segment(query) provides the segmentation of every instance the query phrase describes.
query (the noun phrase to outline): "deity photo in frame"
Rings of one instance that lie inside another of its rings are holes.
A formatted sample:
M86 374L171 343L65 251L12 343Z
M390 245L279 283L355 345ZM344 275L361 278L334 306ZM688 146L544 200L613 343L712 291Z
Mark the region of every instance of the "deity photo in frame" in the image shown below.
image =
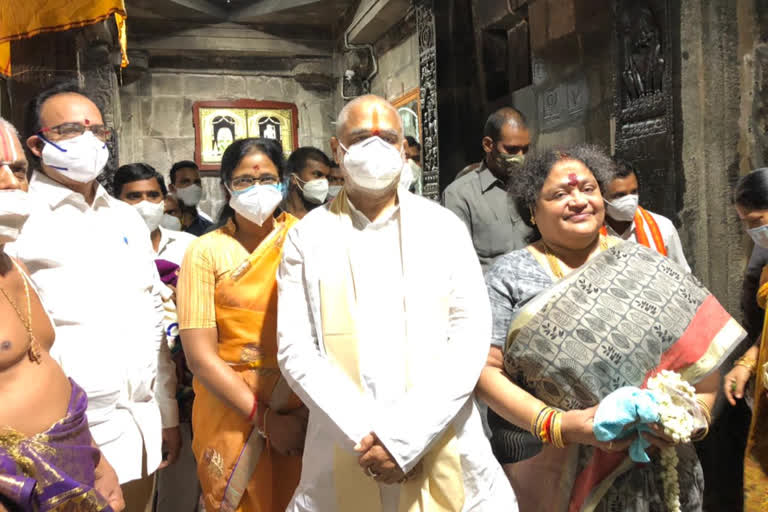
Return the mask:
M249 137L261 137L273 139L280 143L287 157L298 145L298 113L296 105L292 103L269 101L238 100L234 101L204 101L193 103L193 119L195 131L195 161L202 171L219 171L222 154L233 141Z
M411 136L421 143L421 124L420 99L420 92L418 87L409 91L392 101L392 105L396 108L402 120L404 136Z

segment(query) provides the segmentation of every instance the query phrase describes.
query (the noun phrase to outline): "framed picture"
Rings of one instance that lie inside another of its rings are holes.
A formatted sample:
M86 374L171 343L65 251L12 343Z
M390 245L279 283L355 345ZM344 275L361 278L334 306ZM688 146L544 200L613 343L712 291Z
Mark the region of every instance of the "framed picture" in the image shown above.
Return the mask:
M420 100L420 93L417 87L391 102L401 116L405 136L412 136L421 143L421 123Z
M298 113L296 104L270 101L237 100L235 101L202 101L193 103L193 118L195 133L195 162L202 171L219 171L221 158L227 147L235 140L250 137L261 137L273 139L281 143L287 157L298 145Z

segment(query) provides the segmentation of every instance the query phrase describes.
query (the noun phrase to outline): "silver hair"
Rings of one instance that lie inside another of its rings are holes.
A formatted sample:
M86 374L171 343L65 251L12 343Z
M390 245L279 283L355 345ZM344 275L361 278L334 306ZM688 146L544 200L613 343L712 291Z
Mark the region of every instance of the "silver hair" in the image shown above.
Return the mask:
M18 131L14 125L4 118L0 116L0 125L5 126L14 134L15 134L17 138L20 137Z
M336 133L337 137L340 137L343 127L348 121L350 111L359 104L368 101L376 101L395 114L398 121L399 129L402 138L403 128L402 121L397 110L390 102L379 96L371 94L356 97L345 105L339 113L336 122Z

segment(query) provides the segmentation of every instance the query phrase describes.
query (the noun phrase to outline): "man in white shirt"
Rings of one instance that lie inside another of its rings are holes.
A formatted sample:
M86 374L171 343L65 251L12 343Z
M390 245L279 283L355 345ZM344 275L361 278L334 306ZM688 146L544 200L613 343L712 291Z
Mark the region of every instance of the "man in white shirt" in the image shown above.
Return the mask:
M673 223L666 217L646 210L639 206L639 186L636 173L629 163L622 161L616 161L616 173L611 182L607 185L604 196L606 204L606 233L627 240L631 238L639 243L667 256L690 273L690 268L684 255L679 235Z
M466 229L454 215L436 204L397 187L404 162L402 125L396 110L380 97L368 95L353 100L340 112L332 147L345 175L344 189L334 201L309 213L288 235L279 272L278 358L284 377L310 410L302 476L288 511L350 511L517 510L516 499L486 440L472 393L487 355L479 341L491 331L490 309L481 270Z
M64 369L89 394L88 421L94 440L112 463L122 487L128 511L145 511L151 506L153 474L162 461L162 438L178 436L178 412L175 397L175 372L162 328L163 308L158 277L146 225L134 208L111 197L96 180L110 156L105 142L110 136L97 105L73 85L64 84L41 94L34 101L29 122L32 131L26 143L42 169L34 173L30 184L31 214L20 237L8 251L25 263L56 325L57 337L52 353Z
M133 206L143 218L148 228L158 268L168 270L162 277L169 288L163 290L165 313L164 327L176 365L179 385L185 380L186 367L178 334L178 322L174 293L178 271L188 246L196 237L188 233L162 227L165 219L167 224L170 216L165 212L167 192L163 177L151 166L141 163L122 165L113 176L113 193L119 199ZM156 510L164 512L191 512L195 510L199 496L199 487L196 473L197 467L191 447L192 434L190 425L191 417L185 412L191 409L191 399L191 388L187 394L184 389L177 397L179 401L180 438L176 444L167 443L168 455L167 460L168 466L158 472Z

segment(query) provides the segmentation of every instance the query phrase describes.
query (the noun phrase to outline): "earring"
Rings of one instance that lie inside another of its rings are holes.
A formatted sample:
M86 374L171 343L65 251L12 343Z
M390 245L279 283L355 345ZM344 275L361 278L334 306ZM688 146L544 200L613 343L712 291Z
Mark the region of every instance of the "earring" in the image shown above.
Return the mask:
M536 223L533 211L531 209L531 214L530 221L532 225L536 225Z

